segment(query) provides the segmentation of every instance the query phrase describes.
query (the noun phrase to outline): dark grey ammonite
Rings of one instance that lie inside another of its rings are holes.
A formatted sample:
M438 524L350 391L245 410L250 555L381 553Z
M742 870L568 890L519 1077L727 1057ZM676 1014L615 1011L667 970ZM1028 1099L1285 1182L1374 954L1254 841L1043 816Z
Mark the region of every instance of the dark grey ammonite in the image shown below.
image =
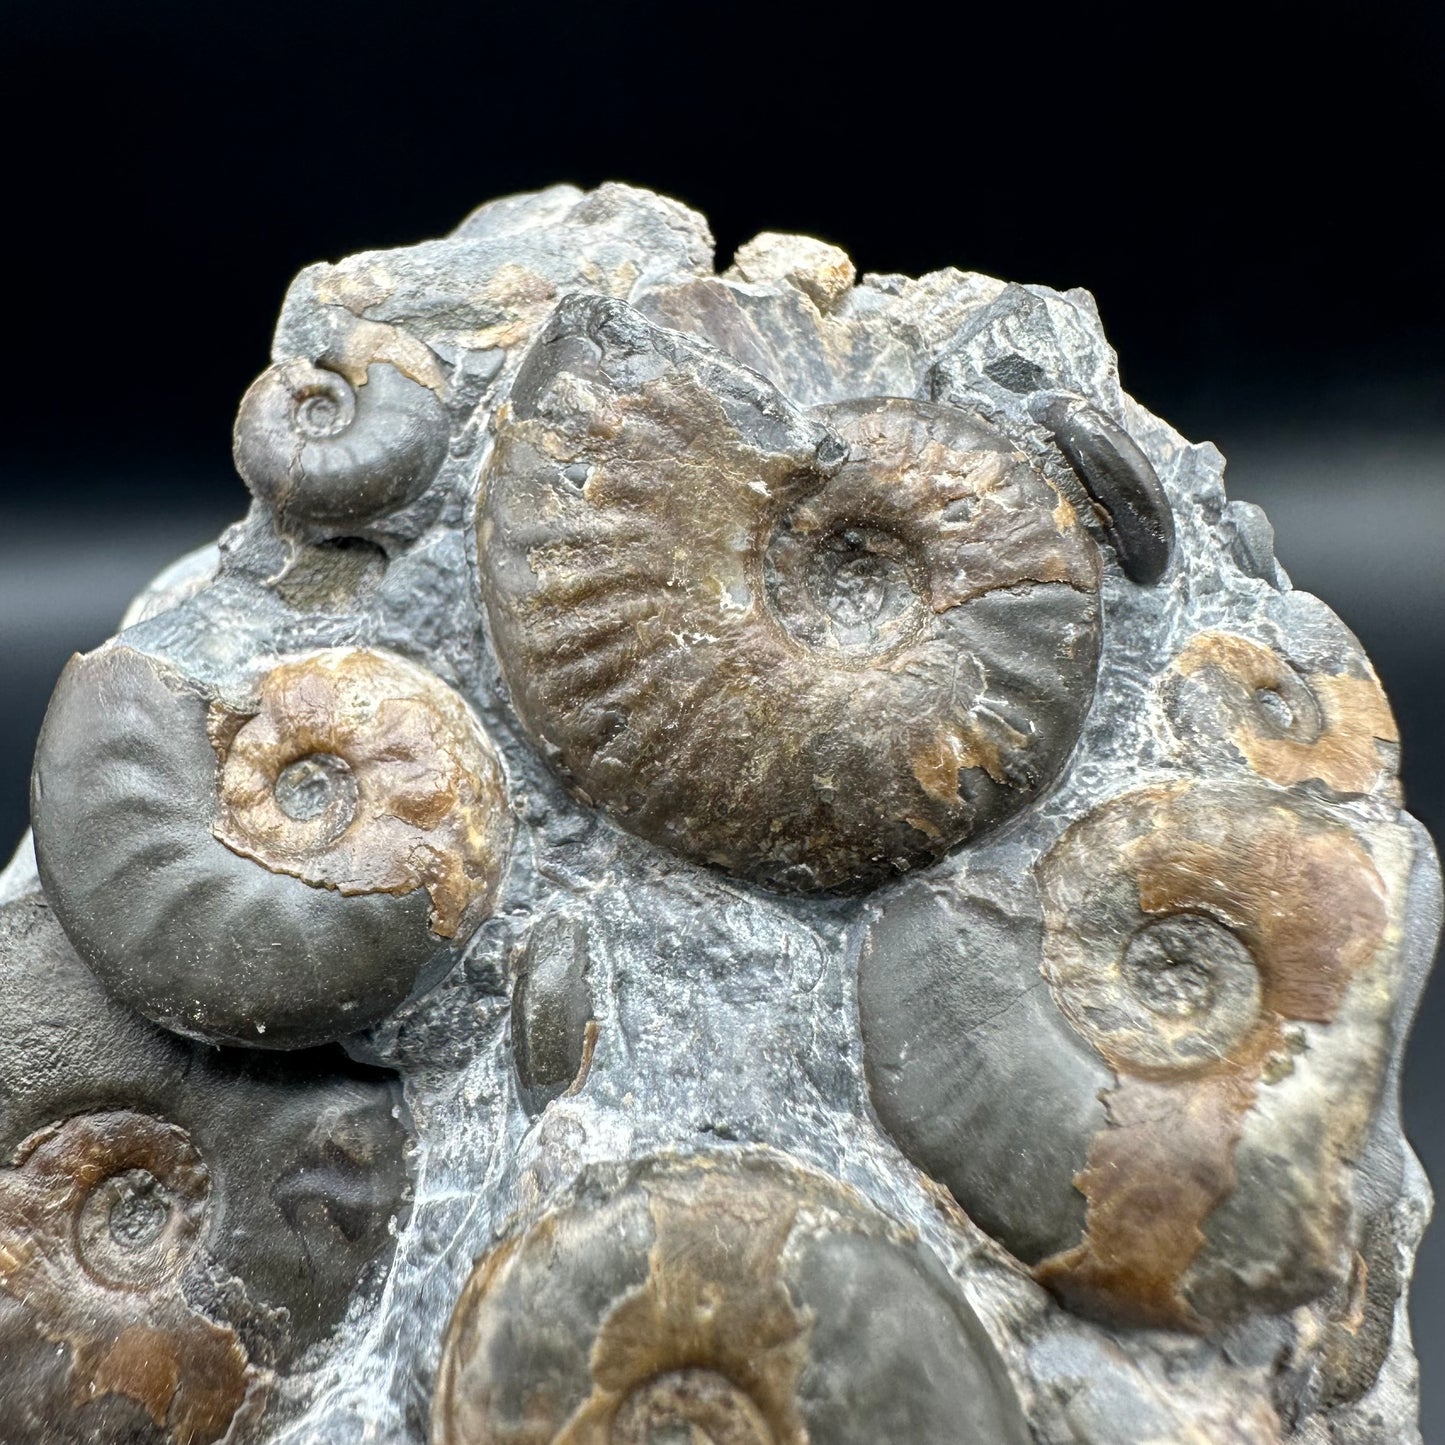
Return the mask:
M1114 1322L1203 1330L1252 1314L1285 1311L1322 1295L1348 1274L1355 1237L1356 1164L1383 1086L1402 974L1397 918L1413 855L1405 830L1379 828L1363 836L1313 800L1256 784L1173 784L1122 794L1072 825L1026 877L913 879L881 903L862 950L859 997L866 1069L878 1119L900 1144L1073 1309Z
M492 908L510 845L512 824L500 762L466 703L425 669L378 650L339 647L266 662L239 700L225 700L163 661L116 642L71 661L53 695L34 761L33 811L38 869L51 904L74 945L116 996L175 1031L212 1041L281 1049L313 1045L366 1028L445 971Z
M409 1183L399 1084L332 1051L271 1056L199 1046L148 1023L109 997L70 945L41 896L32 894L0 910L0 1268L0 1434L8 1445L78 1445L99 1440L151 1445L208 1445L223 1438L236 1412L263 1408L269 1381L303 1350L329 1337L356 1292L386 1262L407 1203Z

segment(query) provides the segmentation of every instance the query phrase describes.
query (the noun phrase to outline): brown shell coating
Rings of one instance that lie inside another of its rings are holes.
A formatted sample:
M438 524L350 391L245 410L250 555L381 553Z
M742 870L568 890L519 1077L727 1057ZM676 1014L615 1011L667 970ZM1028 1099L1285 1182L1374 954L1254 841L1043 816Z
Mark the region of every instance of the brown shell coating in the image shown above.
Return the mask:
M182 1130L143 1114L117 1111L82 1115L32 1134L17 1150L13 1167L0 1172L0 1289L26 1305L25 1319L69 1351L72 1391L79 1401L116 1394L137 1402L176 1445L207 1445L222 1438L248 1393L260 1383L235 1332L206 1318L183 1297L180 1279L209 1219L209 1174ZM126 1207L139 1206L139 1218L127 1233Z
M1099 644L1099 555L1072 508L983 421L957 410L899 398L843 403L803 415L759 378L696 339L654 326L620 303L576 296L563 303L526 361L498 430L478 522L484 594L500 663L526 732L584 800L601 804L637 835L764 884L803 889L857 888L929 860L1014 811L1050 781L1072 749L1092 694Z
M483 1258L460 1296L447 1334L433 1408L432 1445L641 1445L659 1438L707 1439L719 1445L804 1445L809 1439L852 1443L907 1439L918 1445L971 1441L1016 1445L1027 1437L986 1339L961 1300L937 1277L916 1268L917 1244L842 1186L765 1155L645 1162L628 1183L545 1216Z
M335 649L284 662L267 673L260 683L254 711L237 714L219 703L212 705L208 729L221 764L216 836L234 851L270 869L349 896L376 893L405 894L424 886L431 899L430 927L439 937L452 938L481 921L492 906L510 844L511 824L503 775L496 757L462 700L430 674L398 658L364 649ZM318 759L312 784L319 811L304 805L285 812L276 786L288 769Z
M1089 1203L1083 1243L1041 1262L1036 1276L1076 1309L1119 1322L1199 1329L1206 1322L1190 1299L1191 1269L1207 1248L1206 1223L1240 1185L1235 1158L1261 1087L1293 1072L1297 1047L1289 1025L1334 1023L1352 986L1352 1010L1361 1017L1387 1016L1392 982L1380 958L1390 926L1386 885L1371 856L1347 828L1298 811L1282 794L1173 787L1147 789L1119 798L1075 825L1039 865L1047 912L1043 970L1060 1009L1111 1065L1118 1082L1105 1098L1109 1125L1095 1137L1077 1184ZM1280 1291L1311 1297L1329 1286L1344 1257L1351 1198L1341 1175L1357 1153L1384 1075L1380 1058L1361 1057L1341 1097L1320 1111L1319 1159L1292 1159L1291 1169L1319 1176L1300 1186L1307 1204L1291 1222L1305 1263ZM1158 944L1154 919L1188 920L1187 935Z
M1205 704L1218 711L1225 732L1254 773L1284 787L1316 779L1339 793L1368 793L1395 770L1390 759L1382 755L1381 744L1398 744L1399 734L1390 706L1374 672L1362 658L1359 673L1300 673L1270 646L1235 634L1213 631L1194 636L1173 663L1174 714L1178 720L1189 704L1188 693L1202 691Z

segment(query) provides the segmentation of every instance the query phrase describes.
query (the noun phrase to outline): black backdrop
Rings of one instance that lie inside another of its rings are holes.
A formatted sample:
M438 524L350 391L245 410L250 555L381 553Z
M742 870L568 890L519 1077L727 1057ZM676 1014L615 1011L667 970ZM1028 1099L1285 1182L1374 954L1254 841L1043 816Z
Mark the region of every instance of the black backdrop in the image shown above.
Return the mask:
M1438 835L1445 826L1445 774L1438 745L1445 587L1445 301L1438 222L1445 10L1437 4L1248 7L995 4L834 8L613 3L196 5L193 0L8 0L0 12L5 217L0 415L0 840L23 828L28 757L50 685L69 651L99 642L146 575L244 510L227 451L232 410L260 366L286 280L304 262L440 234L483 198L561 180L628 179L675 194L710 215L722 257L760 228L811 232L848 246L862 269L917 272L949 264L1096 292L1129 389L1191 437L1215 439L1231 459L1230 491L1269 508L1294 582L1328 598L1373 654L1402 718L1409 801ZM1445 1178L1445 984L1427 999L1406 1082L1408 1126L1428 1167ZM1424 1251L1415 1309L1431 1440L1445 1441L1445 1230L1436 1227Z

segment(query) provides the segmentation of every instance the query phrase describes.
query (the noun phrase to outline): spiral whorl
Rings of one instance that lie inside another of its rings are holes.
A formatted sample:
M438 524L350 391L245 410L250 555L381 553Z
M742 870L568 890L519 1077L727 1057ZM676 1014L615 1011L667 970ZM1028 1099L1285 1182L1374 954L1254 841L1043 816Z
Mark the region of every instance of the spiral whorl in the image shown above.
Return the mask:
M465 704L429 673L401 659L362 649L339 649L283 660L260 677L253 703L232 709L148 655L115 644L72 660L56 689L37 750L32 806L39 869L56 914L76 947L116 995L165 1026L204 1039L286 1049L339 1037L375 1022L444 968L491 907L510 843L511 823L500 765Z
M883 1440L929 1445L1018 1445L1028 1436L994 1350L965 1300L926 1251L843 1186L767 1154L645 1161L617 1185L590 1184L579 1199L544 1216L481 1260L458 1300L447 1335L432 1413L432 1445L651 1445L659 1439L707 1439L719 1445L874 1445Z
M638 835L760 883L796 889L855 889L936 857L1020 807L1052 779L1072 749L1092 692L1099 642L1098 553L1068 504L982 420L950 408L886 397L799 413L762 379L696 339L651 325L622 303L576 296L564 302L524 363L486 476L478 530L483 589L501 666L525 730L582 798L601 804Z
M258 377L240 403L232 446L237 469L255 495L285 517L323 524L359 523L398 509L419 496L433 479L446 455L450 425L438 394L442 384L440 364L424 345L400 331L349 317L333 324L337 344L316 362L296 358L275 363Z
M37 1133L19 1145L13 1169L0 1170L0 1293L22 1301L27 1311L8 1326L0 1314L0 1352L24 1351L31 1328L70 1349L73 1398L82 1401L112 1396L135 1403L174 1445L208 1445L221 1439L256 1378L236 1332L209 1319L184 1298L180 1280L210 1218L208 1173L183 1130L145 1115L119 1110L79 1115Z
M862 949L860 1004L869 1086L883 1126L1072 1308L1114 1322L1201 1329L1316 1299L1342 1277L1353 1220L1354 1162L1383 1083L1399 977L1391 915L1401 874L1400 840L1382 832L1378 859L1346 824L1306 802L1258 785L1166 785L1120 796L1081 819L1037 864L1034 881L980 877L910 883L882 906ZM1010 1100L1047 1097L1049 1108L1019 1117Z

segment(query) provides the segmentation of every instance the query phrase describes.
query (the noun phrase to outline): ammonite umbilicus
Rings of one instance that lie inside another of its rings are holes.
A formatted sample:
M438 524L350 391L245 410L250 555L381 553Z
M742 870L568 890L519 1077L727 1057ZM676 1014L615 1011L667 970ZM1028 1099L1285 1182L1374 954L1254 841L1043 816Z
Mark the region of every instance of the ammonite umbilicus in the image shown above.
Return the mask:
M1049 782L1072 750L1093 690L1100 629L1098 550L1069 502L991 426L961 410L893 397L840 403L802 413L763 379L695 338L652 325L621 302L574 296L560 306L519 371L483 484L478 536L484 594L501 668L527 733L582 799L600 804L639 836L768 885L810 890L859 888L935 858L1019 808Z
M1174 660L1166 683L1172 722L1192 754L1206 760L1228 751L1242 758L1254 773L1284 787L1315 780L1340 794L1367 794L1393 773L1399 736L1388 701L1369 663L1356 648L1345 670L1306 673L1291 665L1278 651L1257 640L1225 632L1209 631L1195 635Z
M327 309L330 337L319 358L281 360L261 374L243 398L234 430L234 453L237 469L255 494L284 518L324 524L356 524L396 509L415 499L430 484L446 454L450 426L440 398L445 382L440 359L420 341L399 328L361 320L338 306Z
M481 1260L457 1304L447 1335L432 1416L432 1445L651 1445L662 1440L707 1440L716 1445L880 1445L1022 1445L1029 1437L996 1354L969 1306L940 1265L913 1238L839 1184L764 1152L648 1161L609 1180L594 1176L572 1202L545 1215Z
M0 908L0 1207L0 1438L10 1445L94 1445L95 1441L201 1445L223 1438L237 1410L261 1408L270 1376L331 1333L357 1288L391 1250L391 1227L405 1213L408 1184L398 1086L385 1076L328 1053L274 1058L197 1046L138 1018L108 996L71 947L42 899L35 895Z
M883 905L864 947L859 992L868 1076L879 1118L904 1149L1073 1308L1111 1320L1199 1329L1250 1313L1282 1311L1321 1294L1349 1270L1355 1162L1383 1084L1399 976L1398 907L1411 856L1403 830L1362 837L1308 800L1254 785L1161 785L1117 798L1071 827L1037 866L1038 899L1015 879L916 880ZM1048 1100L1047 1107L1017 1112L1010 1099Z
M467 705L431 673L394 655L363 649L332 649L281 660L263 670L249 695L232 703L204 690L156 658L116 643L72 660L55 691L38 746L33 785L37 860L48 898L75 946L117 996L164 1025L199 1038L271 1048L306 1046L365 1028L440 975L491 909L509 848L512 825L500 762Z

